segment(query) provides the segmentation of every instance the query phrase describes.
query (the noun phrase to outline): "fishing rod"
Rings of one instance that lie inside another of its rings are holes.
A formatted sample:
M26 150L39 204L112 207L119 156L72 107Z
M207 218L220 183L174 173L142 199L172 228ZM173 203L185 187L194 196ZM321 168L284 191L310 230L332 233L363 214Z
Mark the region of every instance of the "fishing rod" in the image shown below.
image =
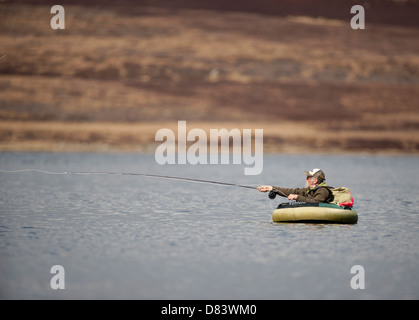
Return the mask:
M252 189L256 189L256 187L238 184L222 182L209 180L190 178L162 175L151 174L141 173L119 172L73 172L69 171L63 172L54 172L37 169L25 169L15 170L9 171L0 169L0 172L7 173L35 172L46 173L44 174L63 175L118 175L139 176L165 179L176 180L180 180L194 182L220 185L229 186Z

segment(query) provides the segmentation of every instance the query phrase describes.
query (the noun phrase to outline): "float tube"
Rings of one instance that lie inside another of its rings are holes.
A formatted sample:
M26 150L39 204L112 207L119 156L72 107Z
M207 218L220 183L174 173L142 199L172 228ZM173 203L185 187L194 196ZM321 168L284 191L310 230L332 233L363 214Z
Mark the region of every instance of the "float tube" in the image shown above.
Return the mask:
M327 223L350 224L356 224L358 220L358 216L356 211L348 207L341 207L335 204L327 203L319 203L297 202L295 203L283 203L279 205L272 215L273 222L312 223Z

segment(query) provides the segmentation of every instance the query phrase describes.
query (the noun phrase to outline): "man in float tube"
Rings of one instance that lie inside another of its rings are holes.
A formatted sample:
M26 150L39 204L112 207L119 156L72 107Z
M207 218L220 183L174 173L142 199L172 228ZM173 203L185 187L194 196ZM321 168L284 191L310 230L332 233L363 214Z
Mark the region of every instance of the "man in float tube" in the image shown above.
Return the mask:
M273 191L281 196L286 197L290 200L295 200L299 202L327 203L333 201L333 197L332 188L326 185L325 180L325 173L320 169L316 168L310 171L305 171L306 177L306 188L296 188L294 189L277 187L273 186L261 186L257 188L259 191L264 192Z

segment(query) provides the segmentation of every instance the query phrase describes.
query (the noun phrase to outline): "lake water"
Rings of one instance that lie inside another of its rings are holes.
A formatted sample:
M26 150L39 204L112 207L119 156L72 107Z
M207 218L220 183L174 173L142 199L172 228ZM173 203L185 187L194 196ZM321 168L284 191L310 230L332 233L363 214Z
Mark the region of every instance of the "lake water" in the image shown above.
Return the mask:
M271 203L266 194L252 189L132 176L102 175L53 175L34 172L0 173L0 299L302 299L419 299L419 195L419 158L392 156L265 155L263 173L257 176L244 176L244 165L157 165L153 155L123 154L72 154L0 153L0 170L32 168L58 172L77 171L137 172L205 179L255 186L266 184L288 187L304 186L304 170L320 167L325 171L329 185L350 187L360 219L356 225L321 224L276 224L271 221ZM52 290L51 284L53 265L61 265L65 271L65 289ZM361 265L364 269L365 289L351 289L351 279L362 274L350 274L353 265ZM285 200L278 197L272 201L272 207Z

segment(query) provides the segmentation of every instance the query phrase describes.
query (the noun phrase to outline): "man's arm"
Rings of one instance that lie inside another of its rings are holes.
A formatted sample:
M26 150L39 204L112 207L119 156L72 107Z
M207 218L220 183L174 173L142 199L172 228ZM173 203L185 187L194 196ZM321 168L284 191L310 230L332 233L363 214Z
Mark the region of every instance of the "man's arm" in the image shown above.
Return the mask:
M317 203L322 202L326 202L330 195L328 190L325 188L317 188L314 193L306 193L302 195L298 195L298 197L296 199L297 201L302 202L313 202Z
M306 194L306 190L308 189L302 188L284 188L272 186L272 190L281 196L286 197L290 200L296 200L297 198L298 197L303 196Z

